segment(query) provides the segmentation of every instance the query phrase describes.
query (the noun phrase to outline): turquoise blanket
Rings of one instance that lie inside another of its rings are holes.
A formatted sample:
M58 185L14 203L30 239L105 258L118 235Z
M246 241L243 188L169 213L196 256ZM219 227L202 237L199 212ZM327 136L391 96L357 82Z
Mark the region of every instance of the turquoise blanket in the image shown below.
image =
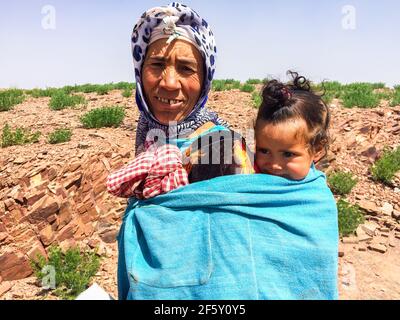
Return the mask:
M291 181L280 177L261 174L225 176L192 184L152 199L141 201L130 199L118 237L119 245L118 285L120 299L206 299L210 300L237 299L338 299L337 286L338 226L336 203L326 183L325 175L313 167L303 181Z

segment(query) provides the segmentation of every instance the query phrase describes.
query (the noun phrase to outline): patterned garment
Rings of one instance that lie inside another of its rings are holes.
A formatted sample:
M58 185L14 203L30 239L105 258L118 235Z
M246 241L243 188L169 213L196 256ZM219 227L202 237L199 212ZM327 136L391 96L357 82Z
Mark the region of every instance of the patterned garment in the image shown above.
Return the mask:
M158 195L163 194L188 184L188 175L182 164L182 155L179 149L173 145L164 145L157 148L154 146L150 147L147 151L142 153L127 165L114 173L110 174L107 180L107 186L108 192L116 196L125 198L134 197L138 199L145 199L152 198Z
M174 2L167 6L157 7L150 9L144 13L134 27L132 35L132 52L134 60L136 87L136 102L140 110L140 114L136 136L136 154L144 151L143 147L148 131L152 129L161 129L168 138L169 128L167 125L160 124L151 112L146 103L142 85L141 74L142 67L146 54L147 48L152 42L164 37L169 38L168 41L182 38L194 44L197 48L203 57L205 74L204 82L201 94L199 99L192 111L184 120L176 124L176 128L171 131L175 134L183 135L188 134L195 130L208 121L229 127L226 121L219 118L216 113L207 110L205 106L211 86L215 70L216 64L217 49L213 34L207 22L203 19L193 10L185 5ZM164 35L160 34L160 30L164 31Z

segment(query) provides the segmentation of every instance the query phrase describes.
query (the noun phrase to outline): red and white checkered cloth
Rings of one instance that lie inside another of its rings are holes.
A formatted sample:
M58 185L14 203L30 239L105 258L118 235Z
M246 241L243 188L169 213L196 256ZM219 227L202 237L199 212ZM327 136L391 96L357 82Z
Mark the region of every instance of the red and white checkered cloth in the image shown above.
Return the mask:
M151 198L161 194L166 193L189 183L188 179L188 175L182 164L182 155L178 147L166 144L159 147L153 145L146 151L140 154L133 160L124 167L108 176L107 183L108 192L116 196L125 198L134 197L141 199Z

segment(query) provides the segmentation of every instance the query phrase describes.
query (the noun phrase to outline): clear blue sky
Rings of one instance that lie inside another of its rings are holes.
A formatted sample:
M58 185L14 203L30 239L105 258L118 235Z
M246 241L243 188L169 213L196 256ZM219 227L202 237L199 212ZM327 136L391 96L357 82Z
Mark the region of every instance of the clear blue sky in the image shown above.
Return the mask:
M286 70L293 69L316 81L327 79L345 83L359 81L384 82L388 85L400 84L400 43L399 39L400 23L400 0L344 0L288 0L284 1L188 0L182 2L192 7L209 22L215 34L218 50L216 78L233 78L241 80L274 76L284 79ZM131 31L139 16L148 8L169 3L171 1L107 0L0 0L0 87L13 87L26 88L88 83L102 83L134 80L130 43ZM55 30L42 29L42 20L46 17L41 11L44 5L52 5L55 9ZM355 29L344 29L343 22L349 16L341 11L346 4L355 8Z

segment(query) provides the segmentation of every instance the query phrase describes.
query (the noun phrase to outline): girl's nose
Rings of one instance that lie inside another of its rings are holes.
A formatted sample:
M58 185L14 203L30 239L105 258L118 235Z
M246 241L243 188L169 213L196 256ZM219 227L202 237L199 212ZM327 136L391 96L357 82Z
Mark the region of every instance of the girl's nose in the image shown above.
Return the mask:
M164 71L162 75L162 78L160 82L160 86L165 89L171 91L179 89L179 82L178 75L174 67L167 67Z
M271 164L270 168L275 171L276 169L276 171L278 170L282 170L282 166L281 165L277 163L272 163L274 164Z

